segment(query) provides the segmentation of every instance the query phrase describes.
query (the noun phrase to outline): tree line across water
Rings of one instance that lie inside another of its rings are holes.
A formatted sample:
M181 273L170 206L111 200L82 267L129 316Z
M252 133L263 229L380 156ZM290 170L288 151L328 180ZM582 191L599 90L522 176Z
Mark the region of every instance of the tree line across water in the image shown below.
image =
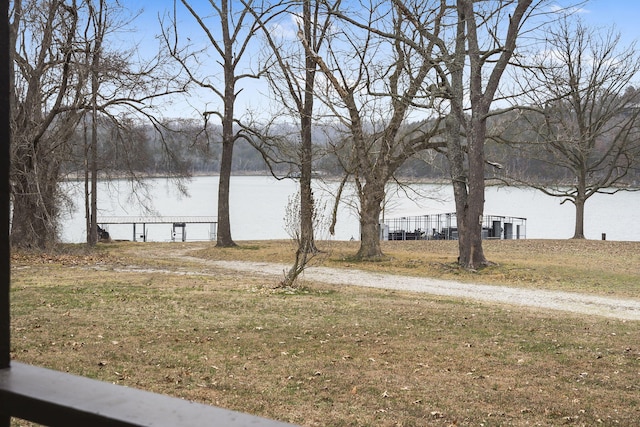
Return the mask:
M100 162L100 170L104 172L104 176L125 176L130 172L143 176L170 176L178 171L186 176L216 174L220 172L221 143L219 126L209 126L209 133L215 135L208 141L198 141L197 133L202 132L202 124L191 119L174 120L166 129L159 130L143 124L130 130L130 140L118 150L107 138L99 140L98 147ZM487 157L496 170L489 170L488 178L501 182L520 182L524 185L540 185L556 183L569 188L575 181L575 177L565 168L553 164L552 156L533 155L518 144L510 144L488 140L486 144ZM270 166L254 143L242 140L234 145L232 171L241 174L273 174L279 178L295 178L299 176L294 158L287 164ZM433 180L438 182L448 179L449 171L446 156L441 152L415 154L399 167L397 175L403 180ZM313 162L314 177L340 178L344 172L337 155L325 141L326 131L318 131L318 142L314 144L314 150L317 154ZM67 158L62 165L65 177L79 177L84 173L82 152L78 151ZM619 181L617 185L634 188L640 187L640 168L631 168L626 178ZM164 141L171 139L171 150L178 162L177 166L170 162L165 151ZM526 125L509 123L509 132L524 133L528 131ZM603 156L606 144L595 154ZM82 144L72 144L78 149ZM165 135L160 137L157 132L161 132Z

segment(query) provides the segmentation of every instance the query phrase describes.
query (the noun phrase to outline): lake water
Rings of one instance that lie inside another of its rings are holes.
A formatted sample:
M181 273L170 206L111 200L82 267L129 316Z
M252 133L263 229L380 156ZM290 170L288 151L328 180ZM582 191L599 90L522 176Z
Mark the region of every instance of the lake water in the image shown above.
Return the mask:
M234 176L231 180L230 207L232 234L234 240L290 239L285 227L286 208L297 191L298 182L290 179L280 181L264 176ZM565 239L573 236L575 211L571 203L560 204L561 199L550 197L530 189L495 187L488 187L486 193L485 214L526 218L526 239ZM637 214L640 207L640 192L623 192L613 195L596 195L587 201L585 215L585 234L588 239L600 239L603 232L609 240L640 241L640 219ZM218 176L194 178L187 182L188 196L181 195L171 180L160 178L147 179L148 193L138 195L150 202L153 213L163 216L217 216ZM455 212L452 189L449 185L413 184L410 190L390 189L384 212L385 218ZM110 183L100 183L98 196L99 216L139 216L150 215L131 196L131 186L125 181L115 181ZM85 223L82 196L82 183L65 183L66 190L76 201L76 209L63 218L61 237L64 242L85 242ZM359 227L353 192L340 205L335 236L330 236L325 224L316 238L342 240L359 239ZM332 208L332 196L338 183L315 180L314 193L322 212L321 217L328 218ZM170 241L173 232L171 224L147 225L147 241ZM209 225L187 224L187 240L204 240L209 238ZM109 225L108 229L113 239L133 239L132 225Z

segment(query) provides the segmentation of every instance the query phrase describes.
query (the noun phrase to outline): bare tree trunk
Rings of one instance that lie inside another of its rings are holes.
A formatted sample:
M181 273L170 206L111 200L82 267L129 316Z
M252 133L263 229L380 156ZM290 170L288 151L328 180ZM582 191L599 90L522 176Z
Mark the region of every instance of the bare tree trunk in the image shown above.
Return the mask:
M578 178L578 182L576 186L576 193L575 197L571 200L574 204L576 213L574 234L572 239L585 239L584 228L584 220L585 204L587 199L586 190L586 176L582 172Z
M92 132L91 143L89 152L90 156L89 162L91 187L90 192L90 211L88 237L88 245L95 246L98 240L97 225L97 191L98 167L97 163L98 151L98 121L97 112L98 94L100 89L99 72L99 68L101 64L102 44L105 30L104 11L104 0L99 0L99 4L98 11L94 10L93 4L89 2L89 9L93 23L95 40L92 52L91 75L91 92L92 114Z
M477 123L477 119L473 117L471 118L473 133L468 137L470 140L468 145L469 179L469 188L468 207L466 219L469 232L468 253L465 253L460 260L461 265L471 268L487 265L488 262L484 254L482 243L482 225L483 221L485 196L484 153L486 123Z
M230 191L230 183L232 160L234 140L232 134L230 139L223 138L223 144L221 161L220 166L220 171L218 193L218 211L217 246L222 247L231 247L236 246L235 242L232 240L230 224L230 205L229 201Z
M576 198L574 202L576 211L575 226L574 234L572 239L585 239L584 228L584 218L585 204L585 200L581 198Z
M97 155L98 157L97 147L98 143L97 138L98 128L96 115L98 111L94 108L92 120L92 134L90 150L90 211L88 237L88 244L91 246L95 246L98 240L97 227L97 182L98 178Z
M314 95L315 77L317 66L310 52L305 51L305 81L304 102L301 114L301 136L300 159L301 174L300 179L300 238L298 251L305 253L313 253L317 251L314 236L314 217L315 211L313 194L311 186L312 176L312 163L313 159L312 148L312 118L314 106ZM312 36L311 0L305 0L303 6L303 17L304 35L306 42L310 45L318 42Z
M298 245L294 262L280 285L284 287L294 286L298 277L305 269L309 260L318 252L315 242L316 213L312 186L313 146L312 133L315 93L314 94L317 66L310 51L316 52L324 39L325 31L317 29L326 28L326 22L323 26L317 21L320 4L309 0L301 1L302 13L298 36L303 44L310 48L305 50L304 58L299 58L297 50L289 60L287 54L272 37L270 29L254 11L254 15L265 33L265 37L272 50L274 61L265 67L266 75L275 93L279 94L284 105L292 101L295 108L288 109L300 120L299 139L296 165L299 169L299 199L294 203L290 202L286 220L290 220L291 227L288 231ZM265 158L276 162L281 159L279 154L272 158L270 153L278 145L260 141L258 148ZM312 5L316 7L315 14L312 14ZM303 86L299 77L304 74ZM296 65L292 68L291 61ZM300 60L305 61L299 65Z
M233 86L225 88L225 97L224 106L225 112L222 121L223 132L222 139L222 152L220 166L220 171L218 193L218 211L217 246L222 247L232 247L236 245L231 236L230 215L230 183L232 168L233 150L235 137L233 131L233 121L234 99Z
M233 153L235 138L233 127L234 121L234 108L236 96L235 89L235 82L234 47L230 32L229 13L229 0L221 0L221 19L224 53L223 57L224 87L224 113L222 119L222 152L220 168L218 195L218 216L217 247L232 247L236 245L232 238L230 222L230 207L229 200Z
M514 52L521 23L532 2L531 0L518 0L515 8L510 15L504 42L496 58L491 58L481 49L478 31L478 22L481 26L490 24L479 19L474 8L475 2L471 0L457 0L458 25L454 59L449 65L451 74L452 107L455 112L455 117L465 127L467 142L468 182L466 205L456 206L460 244L459 264L466 268L476 268L488 264L482 245L482 226L484 207L485 178L484 174L485 158L484 148L487 124L487 116L502 76ZM464 108L464 101L462 80L465 58L468 59L470 118ZM465 203L460 187L455 203ZM491 64L492 70L482 70L486 64ZM460 153L451 153L450 157L457 158ZM456 174L461 171L454 165ZM497 7L506 7L501 4Z
M360 216L360 229L361 237L359 250L355 256L359 259L378 259L383 257L380 242L380 216L385 195L384 186L384 182L381 183L368 181L364 186L360 194L361 209Z
M449 66L450 72L450 87L453 109L447 116L445 122L447 134L447 156L449 164L455 201L459 252L458 261L460 265L465 265L470 258L470 231L467 219L468 211L468 183L469 179L466 164L465 154L462 142L462 124L465 119L463 111L464 95L464 65L466 48L465 43L465 24L463 19L458 19L455 46L455 54L452 62Z
M446 119L447 135L447 156L449 163L455 203L458 234L459 261L470 259L470 250L468 224L467 220L468 202L468 179L465 167L465 155L462 148L461 138L461 125L460 120L453 116L454 113L449 113Z
M85 221L86 241L90 243L91 235L90 237L91 223L91 213L90 196L91 192L90 185L90 174L89 161L90 143L88 137L88 133L86 119L86 114L83 120L83 155L84 177L84 199Z
M318 251L315 245L314 232L314 201L313 192L311 187L312 175L312 163L311 118L305 115L302 119L302 143L300 149L301 170L300 183L300 233L299 250L309 254Z

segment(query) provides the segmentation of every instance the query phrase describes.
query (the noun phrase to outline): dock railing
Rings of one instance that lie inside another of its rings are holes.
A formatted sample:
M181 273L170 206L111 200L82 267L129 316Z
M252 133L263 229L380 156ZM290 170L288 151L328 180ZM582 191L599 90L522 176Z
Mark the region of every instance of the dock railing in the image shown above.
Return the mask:
M209 233L208 240L215 240L217 236L217 217L213 216L102 216L98 218L97 223L104 228L108 225L132 225L132 241L140 241L147 242L147 230L149 225L165 224L172 225L171 241L178 239L182 241L186 241L186 226L189 224L209 224ZM141 234L139 234L140 230L137 226L141 226ZM178 236L177 230L180 230L180 236Z

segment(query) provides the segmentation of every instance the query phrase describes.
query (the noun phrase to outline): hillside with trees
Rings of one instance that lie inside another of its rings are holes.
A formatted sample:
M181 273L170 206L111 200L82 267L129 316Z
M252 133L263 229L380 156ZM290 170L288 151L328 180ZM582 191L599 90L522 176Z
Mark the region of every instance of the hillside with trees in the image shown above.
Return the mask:
M208 141L202 130L202 123L187 119L172 122L161 136L155 128L147 126L134 127L130 136L135 139L135 150L120 149L110 142L99 143L99 154L106 175L118 176L132 170L142 176L171 176L178 169L187 175L214 175L219 174L220 142L215 140L215 127L210 128ZM525 119L526 113L506 113L490 120L489 129L490 134L486 142L487 161L486 175L492 184L530 185L557 184L561 186L570 185L575 179L565 168L550 164L551 157L546 158L540 149L535 157L520 140L536 141L543 137L530 130L534 115ZM259 150L248 141L241 141L236 145L232 169L234 173L249 175L268 174L272 173L279 178L295 177L295 155L278 165L270 165ZM446 180L449 175L448 163L445 154L433 151L415 154L407 159L398 170L397 175L405 182ZM317 157L313 163L314 176L337 179L343 175L344 169L335 150L328 148L324 130L318 130L313 146ZM75 151L62 165L65 178L78 177L82 170L82 155ZM640 187L640 168L636 162L615 185L622 187ZM79 142L82 135L77 133L71 137L77 141L71 145L78 151L81 147ZM165 146L171 146L174 162L170 161ZM604 145L599 145L600 152L604 154ZM631 86L628 93L637 92ZM491 164L499 165L498 169ZM180 167L176 168L175 161Z

